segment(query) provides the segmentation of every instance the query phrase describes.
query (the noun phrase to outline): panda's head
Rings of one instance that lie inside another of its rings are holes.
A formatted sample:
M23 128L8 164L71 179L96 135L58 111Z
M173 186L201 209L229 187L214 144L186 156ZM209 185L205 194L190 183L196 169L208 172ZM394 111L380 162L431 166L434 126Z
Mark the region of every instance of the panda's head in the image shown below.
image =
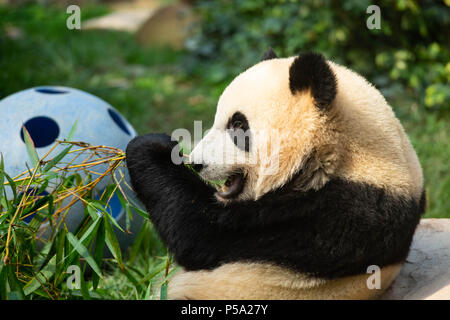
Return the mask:
M224 91L219 100L213 126L191 153L190 160L203 178L210 181L225 180L225 186L217 191L216 196L220 201L227 202L237 200L255 200L267 193L288 183L294 191L318 190L330 179L336 176L352 180L357 180L409 192L412 187L411 165L416 172L412 174L419 177L416 184L421 185L421 172L413 150L411 155L409 142L393 113L379 92L364 79L352 71L324 59L321 54L307 53L288 58L278 58L271 49L263 55L262 61L237 76ZM410 178L398 178L402 174Z

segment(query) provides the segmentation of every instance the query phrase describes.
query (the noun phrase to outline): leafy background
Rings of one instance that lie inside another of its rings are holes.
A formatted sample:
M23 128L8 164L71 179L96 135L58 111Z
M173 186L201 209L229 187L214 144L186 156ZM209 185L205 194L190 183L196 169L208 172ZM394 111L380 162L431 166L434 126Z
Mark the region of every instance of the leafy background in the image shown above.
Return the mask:
M202 120L204 130L212 125L216 102L225 86L240 72L258 62L263 52L271 45L280 56L287 56L310 50L319 51L328 58L358 71L381 90L404 126L417 152L424 171L428 203L426 217L450 217L450 178L449 174L450 60L450 5L449 1L382 0L377 2L381 10L381 30L366 29L367 9L372 1L352 0L341 2L322 0L297 1L293 0L223 0L219 1L197 1L194 8L201 19L181 50L159 47L141 47L131 34L114 31L68 31L65 26L67 15L64 7L33 2L14 6L0 5L0 99L29 87L41 85L61 85L79 88L102 98L120 110L139 132L170 132L176 128L193 129L193 120ZM170 274L171 260L147 219L133 245L122 252L123 258L95 255L95 243L109 221L107 212L102 212L102 222L98 221L86 214L87 224L72 235L57 233L44 249L38 251L33 244L33 231L20 224L14 224L21 250L13 250L17 264L4 263L5 233L20 199L14 203L0 205L0 248L2 255L0 266L0 297L34 299L46 298L71 299L80 298L147 299L165 295L164 279ZM53 243L69 256L70 262L82 266L84 273L82 290L69 291L62 280L67 276L61 265L67 266L68 260L56 262L58 250L53 256L51 249ZM107 7L94 1L82 5L82 20L108 13ZM54 267L54 273L32 292L22 290L32 279L43 279L42 269ZM102 266L102 280L93 276L90 256ZM90 251L74 250L79 241ZM33 206L43 198L30 199ZM96 202L86 194L86 202Z

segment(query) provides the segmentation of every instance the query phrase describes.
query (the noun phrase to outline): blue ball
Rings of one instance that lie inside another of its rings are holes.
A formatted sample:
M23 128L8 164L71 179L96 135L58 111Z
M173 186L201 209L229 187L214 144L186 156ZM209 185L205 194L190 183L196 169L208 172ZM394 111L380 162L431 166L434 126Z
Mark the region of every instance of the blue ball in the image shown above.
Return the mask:
M0 151L4 156L5 170L12 178L27 170L27 164L31 167L23 135L22 126L26 127L35 145L39 158L43 157L52 147L56 140L63 140L67 138L75 122L77 121L77 128L71 140L84 142L94 145L101 145L113 147L124 150L131 139L136 136L136 132L127 120L113 107L101 99L95 96L77 89L65 87L46 86L28 89L9 96L0 101ZM83 217L84 210L82 204L76 204L67 215L66 224L70 227L76 227ZM117 198L113 197L107 210L118 222L125 219L122 208ZM62 151L66 146L60 144L46 159L50 159ZM106 186L107 181L103 181L98 185L97 198ZM96 172L101 172L105 170L107 165L95 167ZM76 154L66 156L65 161L71 161ZM77 159L75 163L83 161L88 155Z
M97 97L85 92L76 89L64 87L36 87L19 92L7 97L0 101L0 111L2 115L0 119L0 150L5 158L6 170L12 177L26 170L25 162L28 161L22 130L22 124L26 127L30 134L40 157L46 154L52 146L55 140L62 140L68 137L70 131L76 120L78 120L77 129L72 140L85 142L95 145L102 145L115 147L124 150L131 139L136 136L136 132L126 119L113 107ZM63 146L55 150L51 155L56 155L62 150Z

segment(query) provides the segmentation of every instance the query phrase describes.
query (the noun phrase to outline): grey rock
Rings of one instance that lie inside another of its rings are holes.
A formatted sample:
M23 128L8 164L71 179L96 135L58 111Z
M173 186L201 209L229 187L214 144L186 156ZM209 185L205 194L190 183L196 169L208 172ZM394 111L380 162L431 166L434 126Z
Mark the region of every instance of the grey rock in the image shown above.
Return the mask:
M400 273L389 289L384 293L381 299L400 299L405 300L428 299L441 299L450 300L450 219L422 219L416 231L408 257Z

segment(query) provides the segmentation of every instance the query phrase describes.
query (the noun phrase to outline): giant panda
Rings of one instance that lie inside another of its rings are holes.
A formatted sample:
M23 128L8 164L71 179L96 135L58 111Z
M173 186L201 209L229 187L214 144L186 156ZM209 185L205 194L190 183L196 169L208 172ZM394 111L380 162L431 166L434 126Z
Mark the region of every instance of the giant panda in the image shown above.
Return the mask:
M261 61L236 77L223 92L219 100L213 126L189 155L191 168L176 160L180 153L179 144L166 134L150 134L137 137L127 146L126 159L133 188L146 207L159 235L181 268L169 282L168 297L174 299L376 299L394 280L407 256L414 232L425 206L422 170L416 154L404 130L380 92L361 76L345 67L327 60L320 54L307 52L294 57L279 58L270 48ZM378 267L379 285L369 285L369 278ZM225 185L218 189L209 182L226 179ZM274 158L275 170L268 168ZM259 151L266 157L256 157Z

